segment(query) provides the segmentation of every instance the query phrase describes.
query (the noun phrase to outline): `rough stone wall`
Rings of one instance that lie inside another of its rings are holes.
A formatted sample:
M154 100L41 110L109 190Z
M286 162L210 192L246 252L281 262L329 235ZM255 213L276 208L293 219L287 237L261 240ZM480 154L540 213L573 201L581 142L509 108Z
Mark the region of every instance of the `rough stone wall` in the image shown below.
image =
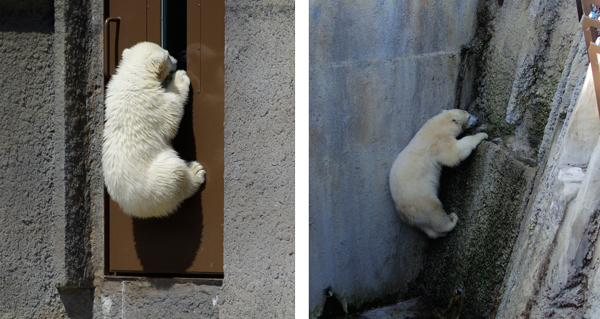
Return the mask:
M498 296L498 290L502 281L505 267L509 260L523 211L527 203L536 169L519 161L506 152L505 148L494 143L484 142L479 146L477 151L457 168L443 170L439 197L447 212L457 213L460 218L456 228L442 240L431 241L427 251L427 259L424 265L422 279L419 284L419 294L441 310L447 307L458 285L461 285L466 296L462 317L469 318L489 317Z
M55 232L53 217L55 161L54 156L54 139L55 131L52 119L54 115L53 61L54 53L52 37L54 30L54 13L52 1L9 1L3 3L0 15L0 105L0 318L30 318L59 317L65 313L53 281L54 250Z
M225 318L294 318L294 193L294 131L294 1L226 1L225 107L225 243L223 296L219 296L220 317Z
M554 122L555 130L547 130L547 139L553 146L546 153L547 158L530 206L524 217L520 234L515 246L502 290L502 296L497 318L593 318L598 315L597 258L598 213L600 206L598 199L600 188L597 182L600 164L598 160L600 155L597 143L600 132L600 120L588 62L587 51L580 31L575 39L570 58L572 64L565 71L559 88L573 94L560 99L555 99L550 123Z
M543 138L552 103L578 24L575 3L554 0L512 1L499 6L496 1L486 0L479 3L477 37L463 49L463 65L466 70L464 89L470 88L467 94L461 94L460 101L467 109L482 116L486 125L485 130L492 136L503 136L508 135L514 137L506 143L511 152L523 160L538 161L538 150Z
M393 301L402 296L414 293L417 277L422 270L428 238L418 231L400 222L389 194L388 173L394 159L425 121L442 110L454 107L461 55L461 47L471 40L475 32L477 1L406 1L402 2L324 1L310 1L310 117L309 121L310 167L309 205L310 271L309 304L312 318L323 312L325 301L324 290L330 286L346 312Z
M442 240L431 242L418 292L440 309L447 307L458 284L464 288L466 299L461 317L469 318L494 317L501 301L512 296L503 295L502 284L514 249L520 245L516 241L525 214L529 211L531 199L537 184L537 176L543 172L546 153L553 142L543 136L552 135L558 123L556 119L564 108L561 103L570 100L573 93L573 60L580 60L577 50L581 38L576 33L578 24L575 4L557 1L506 2L500 7L496 1L481 1L478 8L478 28L476 37L463 49L463 65L464 69L460 100L467 110L481 116L483 126L478 129L490 134L490 140L483 142L472 156L456 169L443 169L440 197L447 211L454 211L461 218L455 230Z
M101 121L101 18L93 24L93 17L103 15L98 2L84 1L73 3L65 1L7 1L3 5L0 33L3 69L0 84L3 93L1 113L2 141L0 160L3 164L0 182L2 186L2 245L0 251L3 255L0 271L2 279L0 314L8 318L49 318L89 314L92 306L94 273L102 255L102 245L93 245L91 235L102 209L102 178L98 172L99 136L98 131Z
M142 318L155 316L185 318L291 318L294 313L294 13L293 2L254 1L241 3L230 1L226 3L225 167L225 277L223 281L167 279L108 279L104 277L104 204L102 175L99 167L103 108L102 43L103 1L31 1L4 1L0 15L1 91L0 112L0 250L0 318Z

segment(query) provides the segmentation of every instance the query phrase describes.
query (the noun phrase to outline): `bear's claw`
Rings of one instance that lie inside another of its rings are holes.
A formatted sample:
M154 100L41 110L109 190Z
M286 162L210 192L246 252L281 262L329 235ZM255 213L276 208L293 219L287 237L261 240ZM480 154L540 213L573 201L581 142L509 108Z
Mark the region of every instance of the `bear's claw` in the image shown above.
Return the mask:
M178 85L182 85L185 87L189 86L190 82L190 80L188 76L187 75L186 71L182 70L177 70L175 73L174 78L174 82Z
M458 218L457 214L453 213L452 212L449 216L449 217L451 221L452 222L454 223L458 221Z
M205 183L204 182L206 173L201 164L195 161L188 163L188 165L193 175L199 180L199 184Z

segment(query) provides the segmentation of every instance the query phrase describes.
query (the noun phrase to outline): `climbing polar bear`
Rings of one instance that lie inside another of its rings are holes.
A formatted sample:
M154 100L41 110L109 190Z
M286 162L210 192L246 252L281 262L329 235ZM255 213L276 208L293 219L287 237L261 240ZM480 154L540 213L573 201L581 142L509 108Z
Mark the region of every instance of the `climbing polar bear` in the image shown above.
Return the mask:
M389 178L390 190L397 211L402 219L409 224L421 229L431 238L436 238L444 236L454 228L458 220L457 214L446 215L441 203L437 196L442 165L454 167L467 158L482 140L488 138L487 133L481 133L471 136L466 136L459 140L456 139L464 130L473 126L477 123L477 118L462 110L446 110L427 121L410 142L397 157L391 168Z
M109 194L120 206L126 214L141 218L166 216L175 211L183 200L194 194L205 180L205 170L196 160L188 163L181 159L171 145L171 141L175 137L184 112L184 106L187 101L190 81L184 70L175 71L177 61L165 50L153 43L143 42L123 51L123 56L118 68L106 87L106 99L105 122L103 138L102 164L105 181Z

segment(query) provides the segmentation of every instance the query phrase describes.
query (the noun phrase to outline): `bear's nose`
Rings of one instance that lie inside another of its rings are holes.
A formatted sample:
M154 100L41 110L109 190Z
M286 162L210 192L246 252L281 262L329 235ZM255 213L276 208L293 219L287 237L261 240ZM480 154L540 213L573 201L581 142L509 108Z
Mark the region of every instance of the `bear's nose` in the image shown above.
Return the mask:
M468 126L468 128L472 127L478 122L478 118L472 115L469 115Z

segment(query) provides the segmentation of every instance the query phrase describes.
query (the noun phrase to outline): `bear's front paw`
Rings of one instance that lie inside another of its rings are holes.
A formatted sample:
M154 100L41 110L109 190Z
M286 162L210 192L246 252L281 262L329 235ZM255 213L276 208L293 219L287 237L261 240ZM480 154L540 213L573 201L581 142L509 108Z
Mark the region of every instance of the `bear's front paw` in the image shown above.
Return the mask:
M188 76L187 75L186 71L182 70L177 70L174 76L174 81L173 81L178 87L181 86L188 87L190 84L190 80Z
M483 140L484 139L488 139L489 135L488 137L488 134L481 132L483 133L478 133L477 136Z
M206 173L201 164L195 161L188 163L188 165L192 173L199 185L203 183L204 183Z

